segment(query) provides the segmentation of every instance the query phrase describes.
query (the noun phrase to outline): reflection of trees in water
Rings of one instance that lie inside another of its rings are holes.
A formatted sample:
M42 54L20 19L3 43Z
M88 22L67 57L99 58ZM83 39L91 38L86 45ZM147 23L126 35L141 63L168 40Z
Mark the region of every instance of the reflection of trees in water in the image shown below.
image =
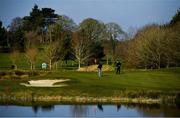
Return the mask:
M40 107L42 108L42 111L50 111L54 110L54 105L48 105Z
M39 106L32 106L32 108L35 114L36 112L37 114L39 107Z
M32 108L35 114L36 113L38 112L41 107L42 111L52 111L54 109L54 105L46 105L44 106L32 106Z
M142 104L133 103L129 104L125 104L125 106L128 108L136 109L138 113L142 115L143 116L163 116L163 114L160 110L160 105L158 104Z
M128 108L134 108L145 109L149 110L154 109L159 109L160 107L160 105L158 104L147 104L133 103L129 103L125 104L122 104Z
M169 117L180 116L180 110L176 108L178 107L175 106L163 105L158 109L153 108L151 109L139 109L137 110L143 114L143 116L160 116Z
M87 116L87 114L89 110L88 106L84 105L73 105L69 107L71 108L70 109L73 116L78 117Z
M174 105L170 105L172 106L168 105L152 104L127 104L123 105L126 106L128 108L137 109L138 113L143 115L144 116L152 116L150 117L157 116L167 116L165 117L169 116L168 117L172 116L170 117L175 116L180 116L180 110Z
M133 109L137 111L140 115L148 117L149 116L151 117L156 116L167 117L171 117L175 116L176 117L180 117L180 109L178 109L176 105L168 105L150 104L124 104L122 105L129 109ZM90 108L92 108L87 105L70 105L70 109L69 109L72 115L72 116L79 117L83 117L88 116L89 110ZM49 111L53 111L54 109L54 105L46 105L44 106L32 106L32 110L33 110L36 115L40 109L42 111L44 112ZM96 112L96 109L103 112L104 110L104 106L100 104L96 105L93 107L95 112ZM115 106L117 109L118 112L121 108L121 104L119 104Z

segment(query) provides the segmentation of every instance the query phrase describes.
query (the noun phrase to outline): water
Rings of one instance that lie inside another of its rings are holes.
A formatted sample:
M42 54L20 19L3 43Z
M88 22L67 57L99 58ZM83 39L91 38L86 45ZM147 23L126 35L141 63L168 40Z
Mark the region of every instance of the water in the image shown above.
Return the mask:
M115 117L119 116L127 117L125 116L134 117L143 117L141 116L148 117L157 117L176 116L176 117L180 116L180 108L179 108L176 106L172 106L156 105L158 104L152 105L139 105L135 104L123 105L104 105L98 104L100 105L56 105L36 106L27 106L7 105L0 105L0 117L9 117L13 116L16 117L32 117L36 116L47 117L53 116L54 117L100 117Z

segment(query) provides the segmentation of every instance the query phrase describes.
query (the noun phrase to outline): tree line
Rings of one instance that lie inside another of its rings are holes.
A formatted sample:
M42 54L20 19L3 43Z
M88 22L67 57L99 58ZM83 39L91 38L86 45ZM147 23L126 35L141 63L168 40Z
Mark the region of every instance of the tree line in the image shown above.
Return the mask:
M35 69L35 65L37 58L40 53L43 53L45 60L49 65L50 71L53 67L57 69L57 63L61 60L75 60L78 64L78 68L80 68L82 64L85 65L89 65L94 64L101 60L105 60L107 64L114 64L115 60L119 59L123 62L123 66L127 68L151 68L174 67L180 66L180 10L178 10L176 14L169 23L163 25L159 25L155 24L145 26L135 31L127 33L122 30L120 26L116 23L111 22L106 24L101 21L91 18L84 19L78 26L70 17L63 15L55 14L55 10L49 8L45 8L39 9L37 5L35 5L29 15L22 18L18 17L14 18L8 28L4 28L1 21L0 24L0 47L2 52L6 51L11 53L12 62L16 65L16 58L18 58L19 52L23 52L29 61L31 69Z

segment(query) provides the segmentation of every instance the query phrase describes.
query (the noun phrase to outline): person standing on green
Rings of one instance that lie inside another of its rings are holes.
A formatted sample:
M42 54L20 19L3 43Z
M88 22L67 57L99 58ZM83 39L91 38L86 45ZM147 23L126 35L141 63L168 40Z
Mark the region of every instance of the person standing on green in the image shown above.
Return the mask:
M121 64L119 60L116 62L116 74L120 74Z
M98 77L100 78L101 77L102 65L103 64L99 63L97 69L98 67Z

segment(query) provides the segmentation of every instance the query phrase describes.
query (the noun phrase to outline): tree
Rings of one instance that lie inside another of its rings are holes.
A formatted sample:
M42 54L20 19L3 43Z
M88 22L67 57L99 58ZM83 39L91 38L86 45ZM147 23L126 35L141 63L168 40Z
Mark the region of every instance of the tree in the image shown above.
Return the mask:
M105 30L105 27L103 23L97 20L90 18L88 18L84 20L80 23L79 28L79 30L84 33L87 39L87 40L94 41L102 40L103 39L102 37Z
M64 57L63 60L66 60L66 64L68 59L73 59L74 57L72 53L73 49L72 48L71 42L72 38L72 32L76 30L74 29L77 29L77 26L73 20L67 16L63 15L61 15L59 16L58 17L56 21L56 25L59 27L56 28L58 32L55 33L58 34L59 34L59 40L61 40L62 45L63 43L63 48L66 49L62 52L64 53Z
M43 25L44 19L42 14L41 11L36 4L35 4L33 8L32 7L32 11L31 11L29 16L26 16L23 18L24 22L24 29L27 31L39 31Z
M170 25L173 25L177 23L178 22L180 22L180 7L177 11L177 13L175 14L170 22Z
M0 47L7 47L8 45L7 35L7 31L5 29L2 25L2 22L0 20Z
M9 30L9 31L14 32L15 32L23 27L23 22L24 22L22 18L21 17L17 17L13 19L10 25Z
M36 48L29 48L27 49L25 54L29 61L31 66L30 65L31 70L35 69L35 60L36 62L38 52Z
M84 57L87 57L85 60L88 65L93 63L96 61L94 60L102 59L100 58L104 57L102 45L102 41L104 38L105 27L104 23L101 22L97 20L90 18L88 18L84 20L80 23L78 30L79 37L83 38L84 41L82 42L81 40L81 43L87 43L85 44L87 49L84 49L89 51L86 51L85 55L88 55L88 58L87 56ZM98 53L96 53L97 51L98 49Z
M67 64L67 60L72 59L70 60L74 59L73 52L72 54L73 51L71 41L72 43L71 39L72 41L72 35L73 35L71 31L64 31L62 34L63 42L62 40L62 45L63 49L62 47L63 51L62 52L64 56L63 60L65 60L66 61L66 65Z
M63 50L64 52L62 44L60 42L56 41L57 42L53 42L48 45L45 50L46 59L48 60L49 64L49 69L52 70L52 66L55 62L56 64L56 69L57 67L57 63L59 60L64 58L64 55Z
M129 27L127 33L125 35L126 39L129 39L127 40L132 39L133 39L137 32L137 28L131 27Z
M117 50L118 53L119 51L119 54L123 62L124 67L129 68L139 68L140 59L138 53L137 46L138 48L137 41L136 39L131 39L133 40L128 40L121 42L123 44L118 45Z
M37 34L39 33L32 31L28 31L30 32L25 32L26 44L26 49L32 47L37 46L41 43L41 39L40 35Z
M29 16L26 16L22 19L24 20L24 24L23 26L25 27L23 27L25 31L33 31L38 32L39 35L42 35L42 39L43 39L42 42L44 39L46 37L43 37L44 34L46 34L46 31L49 26L49 25L54 24L56 19L59 16L53 12L55 12L56 11L50 8L44 8L40 9L39 10L38 5L35 4L30 13Z
M168 48L163 46L166 37L166 33L164 29L161 27L157 25L152 25L144 28L142 32L141 31L137 39L137 44L139 55L139 59L140 57L141 62L144 66L146 68L160 68L164 66L165 58L165 54L164 49L167 48L166 50L168 50Z
M15 49L14 48L10 54L10 58L13 64L15 70L16 69L18 68L17 65L17 64L19 60L20 54L18 50Z
M31 70L35 69L35 63L37 59L38 53L38 49L35 47L39 46L37 45L40 44L40 39L41 37L36 33L38 32L29 31L31 32L26 32L25 34L26 42L26 46L25 55L29 61Z
M60 17L59 15L56 21L57 24L59 24L63 31L72 31L76 29L77 27L76 23L70 18L69 17L64 15L60 15Z
M104 47L103 47L101 42L99 41L95 42L93 42L90 46L89 51L90 49L90 54L92 54L88 60L87 61L88 66L90 64L96 64L98 60L99 61L100 61L102 57L106 56L104 54Z
M116 47L118 42L121 38L121 36L125 34L124 32L118 24L114 23L110 23L106 24L106 40L108 40L109 44L108 42L109 46L104 47L107 49L105 49L106 51L106 55L110 55L112 57L111 60L113 63L115 59Z
M25 48L25 39L23 27L23 20L19 17L17 17L13 19L9 28L9 34L8 32L9 36L9 41L11 48L15 48L20 50L24 50Z
M86 40L86 36L85 38L84 33L74 32L73 35L72 44L74 56L75 56L78 62L78 69L80 69L82 63L88 58L92 55L90 52L89 48L90 44L88 41L90 40Z
M110 41L108 40L103 40L102 44L103 46L103 52L105 53L106 61L107 66L109 63L109 58L111 57L110 53L111 55L110 48L110 44L109 46Z
M165 29L166 33L165 35L166 37L164 39L164 47L166 47L166 49L164 49L165 54L167 62L167 66L165 67L174 66L180 66L180 62L179 64L180 60L180 22L177 22L176 25L175 25L171 27L166 27Z

